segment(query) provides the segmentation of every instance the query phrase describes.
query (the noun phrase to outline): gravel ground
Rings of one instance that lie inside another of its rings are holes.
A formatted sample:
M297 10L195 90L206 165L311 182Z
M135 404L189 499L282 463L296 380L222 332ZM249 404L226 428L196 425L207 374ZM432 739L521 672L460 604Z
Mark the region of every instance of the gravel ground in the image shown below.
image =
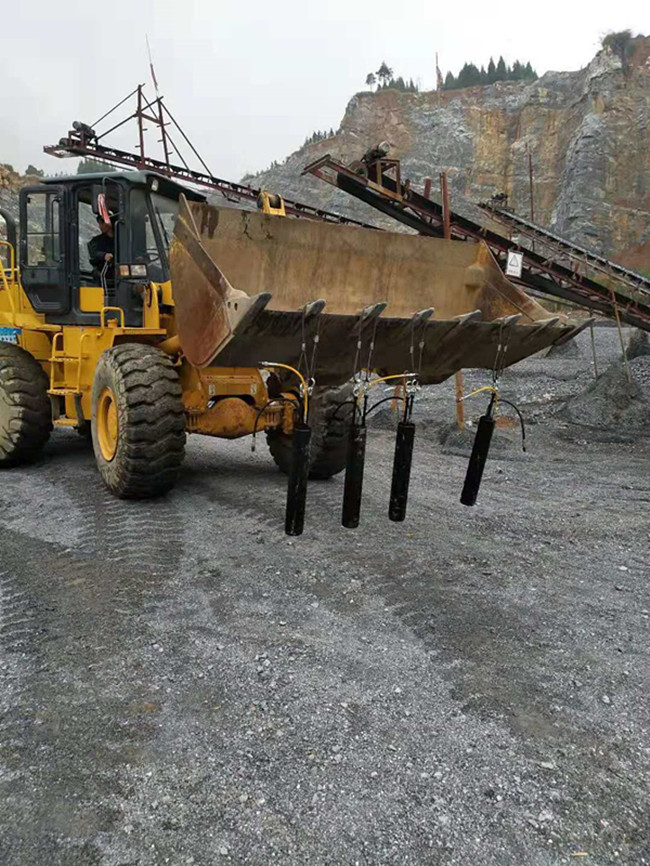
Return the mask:
M39 465L3 473L0 486L0 863L10 866L165 864L476 864L650 864L649 546L650 437L613 431L610 441L562 417L564 404L592 382L589 336L582 334L572 355L530 359L504 375L503 390L523 407L528 423L528 453L520 453L516 429L498 432L505 444L489 459L476 508L458 504L466 464L462 442L449 450L439 440L453 414L453 383L425 390L417 408L419 424L407 522L392 525L386 517L393 439L384 418L370 434L361 529L353 533L338 526L343 479L310 485L306 531L299 540L282 533L285 482L262 447L251 455L248 443L191 439L182 483L166 500L128 504L111 498L100 486L88 446L73 433L56 433ZM598 328L599 365L603 368L618 355L615 330ZM477 397L466 404L470 417L480 414L487 401ZM487 383L486 373L467 373L465 387Z

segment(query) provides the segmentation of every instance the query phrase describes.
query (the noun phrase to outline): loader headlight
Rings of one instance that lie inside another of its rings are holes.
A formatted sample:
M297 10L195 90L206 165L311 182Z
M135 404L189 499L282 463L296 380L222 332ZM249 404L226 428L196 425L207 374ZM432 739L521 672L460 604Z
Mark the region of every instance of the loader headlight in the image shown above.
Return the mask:
M119 272L121 277L147 277L147 268L146 264L135 264L131 265L125 264L119 265Z

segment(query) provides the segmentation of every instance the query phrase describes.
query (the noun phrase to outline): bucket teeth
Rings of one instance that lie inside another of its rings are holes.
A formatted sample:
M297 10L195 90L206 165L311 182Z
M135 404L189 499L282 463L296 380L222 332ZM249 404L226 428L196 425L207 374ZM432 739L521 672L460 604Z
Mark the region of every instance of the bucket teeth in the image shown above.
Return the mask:
M387 302L381 302L364 307L355 318L355 326L354 330L361 332L369 322L381 316L388 305Z
M321 314L326 305L326 301L322 299L317 300L306 303L301 309L301 311L306 320L307 320Z

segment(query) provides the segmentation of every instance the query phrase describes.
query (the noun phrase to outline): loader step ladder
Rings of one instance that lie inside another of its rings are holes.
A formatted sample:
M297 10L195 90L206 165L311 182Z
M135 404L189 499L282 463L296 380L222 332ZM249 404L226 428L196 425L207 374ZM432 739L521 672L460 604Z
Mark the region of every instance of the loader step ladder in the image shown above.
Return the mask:
M83 344L85 339L90 334L82 334L79 346L79 355L65 354L63 346L63 331L55 332L52 344L52 353L49 359L50 367L50 386L47 393L51 400L53 411L53 425L58 426L79 427L85 420L81 406L81 392L89 386L81 384L82 361L88 358L88 355L83 353ZM73 396L75 405L75 417L59 416L60 409L57 398ZM75 388L65 384L64 369L58 366L66 363L77 364ZM62 373L62 378L57 377L57 370Z

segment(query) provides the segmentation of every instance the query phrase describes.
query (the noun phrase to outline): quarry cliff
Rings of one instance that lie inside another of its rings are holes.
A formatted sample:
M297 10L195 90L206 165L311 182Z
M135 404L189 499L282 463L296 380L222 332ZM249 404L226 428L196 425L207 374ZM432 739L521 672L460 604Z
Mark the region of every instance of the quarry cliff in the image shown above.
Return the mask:
M581 244L636 269L650 269L650 37L636 37L625 61L608 49L602 49L584 69L568 72L548 72L534 82L502 82L460 90L411 93L390 88L356 94L350 101L336 134L296 150L281 164L246 180L250 183L370 222L397 228L397 224L340 191L300 172L307 163L327 153L348 164L382 139L392 143L391 155L402 159L403 175L419 186L428 175L437 184L439 171L448 171L453 208L477 216L472 204L505 191L515 212L530 215L528 152L533 156L535 221Z

